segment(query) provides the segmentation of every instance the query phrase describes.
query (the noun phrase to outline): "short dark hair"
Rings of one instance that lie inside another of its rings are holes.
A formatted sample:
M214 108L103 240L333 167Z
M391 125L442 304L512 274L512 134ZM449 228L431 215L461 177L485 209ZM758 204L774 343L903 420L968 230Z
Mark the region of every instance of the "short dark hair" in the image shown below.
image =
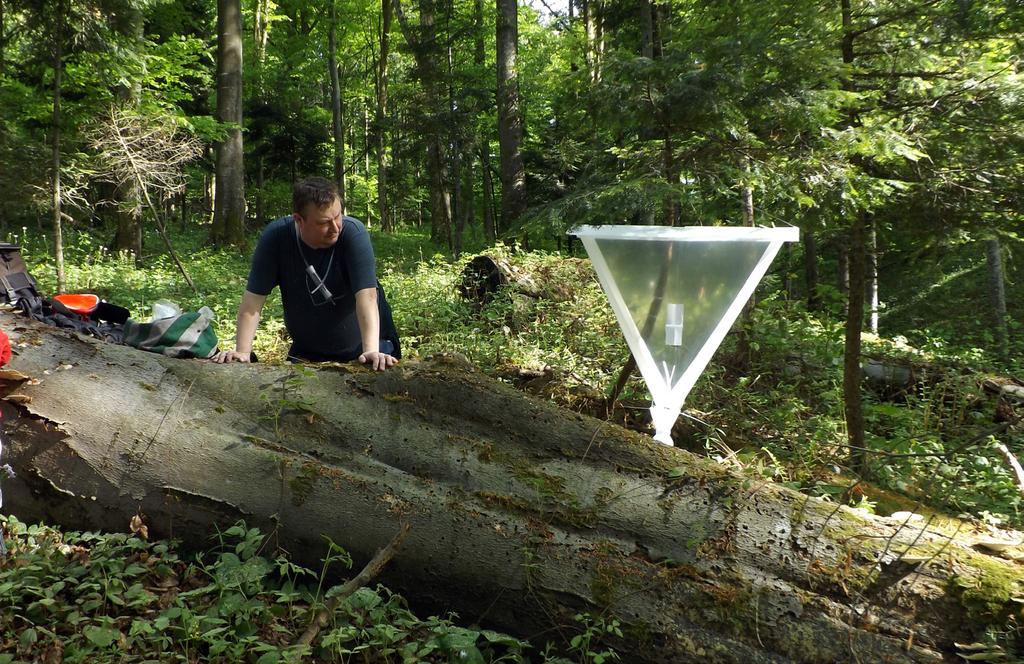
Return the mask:
M313 203L319 209L333 204L335 200L339 198L339 191L336 183L323 177L310 177L294 183L292 199L293 212L302 213L308 204Z

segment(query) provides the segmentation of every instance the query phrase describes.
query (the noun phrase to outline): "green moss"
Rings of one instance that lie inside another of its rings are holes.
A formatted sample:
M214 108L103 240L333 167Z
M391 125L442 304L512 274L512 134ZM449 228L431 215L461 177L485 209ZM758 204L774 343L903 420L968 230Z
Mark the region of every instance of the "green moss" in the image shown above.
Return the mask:
M649 646L652 642L652 631L650 626L647 622L641 621L636 621L623 624L621 628L623 632L624 638L635 643L640 647Z
M738 581L724 582L718 581L706 587L705 592L710 601L709 609L711 609L717 623L728 629L734 634L741 634L746 633L753 618L754 608L757 598L746 583Z
M592 600L599 606L603 608L610 608L621 591L632 592L633 588L647 580L643 572L639 572L641 578L637 579L638 569L621 560L621 552L616 544L609 542L597 542L593 552L593 571L591 576L589 588Z
M292 495L291 500L293 505L300 506L305 503L309 496L317 479L321 474L321 467L317 464L313 462L305 462L298 474L289 481L289 485Z
M972 619L993 622L1005 620L1009 613L1017 608L1010 599L1021 594L1020 584L1022 577L1021 573L1009 565L978 555L974 555L966 562L977 571L977 575L956 575L950 579L950 592L958 597Z
M567 503L576 503L576 497L564 490L565 479L561 477L542 472L526 464L518 464L513 467L513 474L518 480L535 489L542 498Z
M488 506L495 507L508 511L530 513L535 511L532 507L529 502L519 498L514 498L510 496L506 495L489 492L478 491L473 494Z

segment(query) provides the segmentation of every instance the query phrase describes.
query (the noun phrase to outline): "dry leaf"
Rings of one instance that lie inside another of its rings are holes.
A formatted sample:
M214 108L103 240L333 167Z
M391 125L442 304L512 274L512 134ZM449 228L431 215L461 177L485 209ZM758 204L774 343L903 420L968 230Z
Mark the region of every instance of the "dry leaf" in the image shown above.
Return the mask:
M135 514L130 521L130 528L132 533L138 535L143 539L148 540L148 527L144 524L143 520L139 514Z

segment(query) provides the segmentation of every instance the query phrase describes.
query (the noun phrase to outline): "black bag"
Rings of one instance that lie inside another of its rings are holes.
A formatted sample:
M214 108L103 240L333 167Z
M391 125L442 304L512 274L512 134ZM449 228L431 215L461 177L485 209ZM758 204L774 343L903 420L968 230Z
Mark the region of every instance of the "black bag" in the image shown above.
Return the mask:
M0 243L0 302L13 305L17 305L21 299L26 298L36 301L40 297L35 282L29 274L21 254L21 246L5 243Z
M44 298L38 292L36 283L29 273L22 257L21 246L0 242L0 302L15 306L29 317L54 326L73 329L113 343L121 343L123 335L122 325L128 317L128 310L102 301L88 320L68 309L58 301Z

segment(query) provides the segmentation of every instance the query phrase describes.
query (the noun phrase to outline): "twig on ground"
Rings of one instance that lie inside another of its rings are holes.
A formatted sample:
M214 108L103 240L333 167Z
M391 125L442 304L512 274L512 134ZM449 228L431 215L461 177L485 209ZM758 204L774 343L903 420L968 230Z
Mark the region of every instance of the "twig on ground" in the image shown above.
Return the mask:
M311 645L321 630L329 624L331 616L341 603L357 590L367 584L380 573L397 552L410 530L410 525L405 522L389 544L378 552L357 575L345 583L337 594L327 601L324 607L317 612L311 624L297 641L296 645Z

